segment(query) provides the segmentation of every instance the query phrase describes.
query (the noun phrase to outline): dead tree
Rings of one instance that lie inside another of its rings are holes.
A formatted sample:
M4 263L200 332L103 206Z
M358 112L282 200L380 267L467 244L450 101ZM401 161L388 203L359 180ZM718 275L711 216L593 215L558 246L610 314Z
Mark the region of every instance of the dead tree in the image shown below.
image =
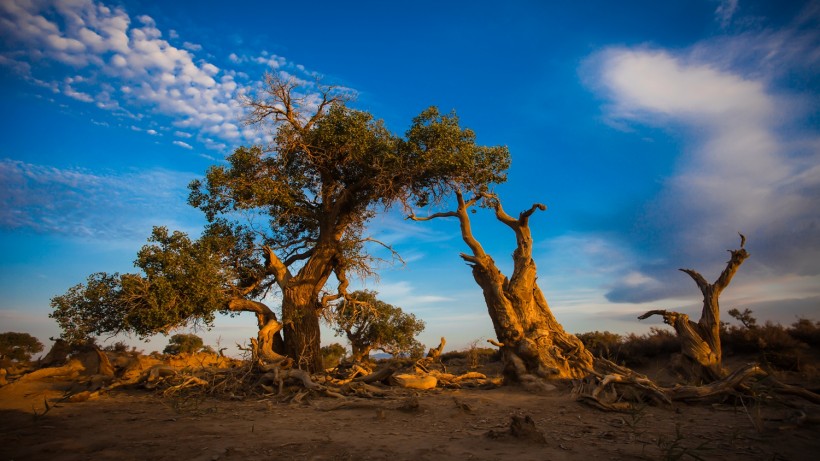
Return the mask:
M700 273L691 269L680 269L693 279L703 294L703 306L700 319L697 323L690 320L688 315L666 310L652 310L638 317L640 319L645 319L653 315L661 315L666 323L672 326L680 339L684 371L694 383L710 383L726 377L726 371L722 365L722 359L720 335L720 319L719 296L729 284L739 267L749 255L745 248L745 237L740 233L741 241L740 248L736 250L728 250L731 255L726 267L716 281L710 284Z
M515 218L505 213L497 197L490 194L480 194L469 200L465 200L461 191L456 190L456 196L458 205L455 211L436 213L426 217L411 215L407 219L422 221L445 217L453 217L459 219L462 239L471 250L471 254L461 253L461 258L471 267L474 278L483 291L485 300L494 328L505 365L505 376L518 381L529 381L537 377L549 379L567 379L583 377L592 368L593 356L575 336L565 332L553 315L541 290L537 285L536 265L532 258L533 243L528 221L534 211L547 209L543 204L535 204ZM508 278L498 269L493 259L483 249L472 233L468 209L480 201L495 210L496 218L511 229L515 234L517 246L512 256L514 265L512 276Z

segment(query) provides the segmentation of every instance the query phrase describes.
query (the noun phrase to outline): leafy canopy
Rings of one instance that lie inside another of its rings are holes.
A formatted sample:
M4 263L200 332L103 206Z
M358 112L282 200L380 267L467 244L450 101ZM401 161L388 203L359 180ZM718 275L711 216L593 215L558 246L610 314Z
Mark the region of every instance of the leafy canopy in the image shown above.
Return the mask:
M44 347L42 343L36 338L27 333L13 332L0 333L0 360L30 361L32 354L38 353L42 351Z
M237 148L227 159L228 164L210 167L204 179L191 182L189 203L203 211L209 223L200 239L192 240L185 234L157 227L135 262L141 274L92 274L87 281L52 299L53 316L69 339L85 339L89 336L130 332L143 337L197 321L211 326L216 311L237 311L251 304L233 301L261 300L271 289L282 289L286 344L292 319L301 318L288 310L315 311L346 295L347 274L371 275L374 259L366 250L366 224L379 210L398 204L405 207L420 206L439 201L453 189L485 191L494 183L504 182L510 161L507 147L477 145L474 132L461 128L456 114L442 114L433 106L414 118L404 137L395 135L369 113L348 107L345 96L330 86L303 87L303 82L268 74L262 92L244 101L250 110L250 121L273 132L271 144ZM339 282L337 293L316 300L332 272ZM308 295L291 298L296 288L308 287Z
M400 308L377 299L377 292L366 290L352 292L343 302L338 305L331 316L330 321L337 335L345 335L355 350L365 355L372 350L380 350L394 356L401 356L409 353L420 346L415 337L424 330L425 324L421 319L417 319L414 314L406 313Z
M203 349L204 344L202 338L194 334L175 334L170 339L168 344L162 352L166 354L177 355L184 353L195 353Z

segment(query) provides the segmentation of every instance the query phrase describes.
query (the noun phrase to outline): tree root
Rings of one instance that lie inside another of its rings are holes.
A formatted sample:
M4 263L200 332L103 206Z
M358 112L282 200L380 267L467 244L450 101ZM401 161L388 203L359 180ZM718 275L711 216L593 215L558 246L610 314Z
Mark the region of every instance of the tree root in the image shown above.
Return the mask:
M659 387L647 377L603 359L596 359L597 370L590 370L590 375L587 379L576 381L573 390L574 397L579 401L607 411L631 412L636 410L636 403L669 404L675 401L700 401L720 396L748 393L749 388L745 383L752 379L757 379L758 389L762 387L775 393L797 396L816 404L820 404L820 395L805 389L779 382L771 376L756 363L749 364L735 371L724 378L702 386L678 385L671 387ZM625 393L624 389L631 389L631 397Z

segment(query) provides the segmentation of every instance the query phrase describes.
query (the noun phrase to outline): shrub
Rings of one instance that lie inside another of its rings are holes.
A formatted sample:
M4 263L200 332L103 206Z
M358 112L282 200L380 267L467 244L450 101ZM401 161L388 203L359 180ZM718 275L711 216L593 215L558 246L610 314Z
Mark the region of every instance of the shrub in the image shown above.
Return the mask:
M324 369L337 367L347 353L345 347L338 343L333 343L333 344L321 347L321 352L323 364Z
M813 348L817 348L820 347L820 322L814 322L808 319L801 318L793 324L787 331L789 335Z
M651 359L669 356L674 353L680 352L681 348L680 340L674 332L656 327L652 327L649 333L642 335L630 334L624 339L617 356L622 362L628 366L638 366L645 365Z
M162 352L166 354L177 355L184 353L193 353L197 352L203 348L203 339L194 334L175 334L170 339L168 344Z
M36 338L27 333L11 332L0 333L0 361L10 361L27 362L31 360L31 355L42 351L44 347L42 343Z
M623 337L618 334L612 333L608 331L594 331L576 335L593 355L605 358L611 360L616 360L616 356L620 350L623 342Z

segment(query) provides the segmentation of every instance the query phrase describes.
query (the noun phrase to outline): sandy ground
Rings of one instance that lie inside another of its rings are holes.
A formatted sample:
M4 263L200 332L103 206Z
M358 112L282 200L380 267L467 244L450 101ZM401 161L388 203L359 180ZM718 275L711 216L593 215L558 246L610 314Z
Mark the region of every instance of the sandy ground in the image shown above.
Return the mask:
M593 459L820 460L820 425L789 425L794 409L769 403L705 404L646 407L634 414L605 413L574 401L566 388L535 394L513 386L490 390L440 390L416 392L401 389L393 390L389 399L348 399L341 407L339 400L323 397L300 403L284 403L276 397L236 400L165 398L143 389L115 390L95 400L77 403L54 403L44 416L44 398L56 402L71 383L47 380L15 383L0 388L0 460L229 460L252 459L319 460L566 460ZM517 438L507 434L512 415L530 416L546 442Z

